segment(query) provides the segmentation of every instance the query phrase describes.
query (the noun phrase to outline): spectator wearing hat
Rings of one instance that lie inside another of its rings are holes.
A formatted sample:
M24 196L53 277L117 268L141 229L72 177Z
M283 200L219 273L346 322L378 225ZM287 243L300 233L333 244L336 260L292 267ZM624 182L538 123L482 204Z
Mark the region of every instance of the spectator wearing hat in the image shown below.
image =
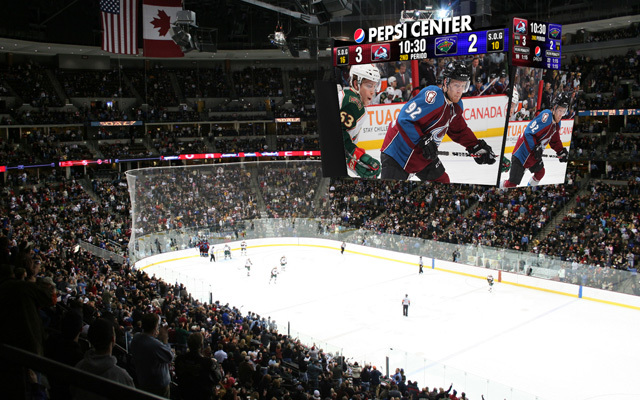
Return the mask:
M371 390L375 391L376 397L379 393L379 387L381 382L380 379L382 375L382 373L378 370L377 370L376 366L373 366L371 371L370 374L370 384Z
M86 352L83 359L76 364L76 368L127 386L134 386L133 379L126 370L116 365L118 360L111 354L116 341L115 330L113 324L109 321L100 317L92 323L89 328L88 335L89 340L93 348ZM104 399L104 397L92 392L87 391L83 389L74 389L74 399L83 400Z

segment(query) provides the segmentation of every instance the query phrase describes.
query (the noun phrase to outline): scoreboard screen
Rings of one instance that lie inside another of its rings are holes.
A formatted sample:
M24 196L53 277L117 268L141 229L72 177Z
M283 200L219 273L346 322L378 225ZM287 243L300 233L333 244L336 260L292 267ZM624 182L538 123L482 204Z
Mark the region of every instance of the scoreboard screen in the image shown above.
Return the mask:
M511 57L512 65L517 66L551 69L560 70L562 29L562 25L519 18L514 18L513 20Z
M484 54L494 52L506 52L509 48L509 30L505 28L451 34L445 35L410 38L403 40L375 43L355 44L351 42L336 41L333 48L333 66L343 66L384 62L408 61L439 57L463 56Z

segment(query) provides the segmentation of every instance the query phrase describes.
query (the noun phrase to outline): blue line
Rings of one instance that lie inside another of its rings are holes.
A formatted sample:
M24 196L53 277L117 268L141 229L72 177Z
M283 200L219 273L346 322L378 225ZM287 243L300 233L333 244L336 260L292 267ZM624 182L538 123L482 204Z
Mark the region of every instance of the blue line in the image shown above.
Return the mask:
M432 269L435 269L435 258L432 258Z
M583 286L581 285L580 284L579 289L578 298L582 298Z

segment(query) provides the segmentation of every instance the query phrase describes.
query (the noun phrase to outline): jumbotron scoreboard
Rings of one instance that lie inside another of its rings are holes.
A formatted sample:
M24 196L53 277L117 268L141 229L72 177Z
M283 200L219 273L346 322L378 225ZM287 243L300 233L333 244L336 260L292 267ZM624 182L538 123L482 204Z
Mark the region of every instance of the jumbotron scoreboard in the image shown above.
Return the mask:
M421 37L409 38L380 43L349 44L349 42L336 41L333 50L333 58L334 66L343 66L382 62L408 61L439 57L462 56L485 54L493 52L506 52L509 47L509 30L506 28Z
M513 21L512 41L513 45L511 53L512 54L511 61L512 65L517 66L551 69L560 70L562 30L562 25L519 18L514 18Z
M448 17L441 20L428 20L370 28L366 31L360 28L355 31L353 41L335 40L332 52L333 65L337 67L382 62L408 61L442 57L465 56L505 52L511 52L512 65L552 69L560 69L562 25L517 18L513 18L513 27L478 30L473 30L471 16Z

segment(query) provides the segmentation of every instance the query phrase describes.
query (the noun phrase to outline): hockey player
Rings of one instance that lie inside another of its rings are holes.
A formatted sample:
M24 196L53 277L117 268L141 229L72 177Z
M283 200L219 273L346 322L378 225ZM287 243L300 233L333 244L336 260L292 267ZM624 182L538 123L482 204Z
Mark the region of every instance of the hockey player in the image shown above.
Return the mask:
M419 258L419 274L423 274L423 260L421 255Z
M560 121L569 109L571 100L568 94L560 93L554 100L552 109L543 111L529 123L522 134L517 140L512 156L509 178L501 183L500 188L516 187L521 181L526 168L533 174L527 186L537 186L545 174L544 164L542 160L543 152L548 143L556 153L560 162L564 163L568 162L568 150L563 147L560 137Z
M339 92L340 116L347 167L361 178L377 178L380 173L380 162L366 153L364 149L357 147L361 128L365 121L366 106L372 103L380 77L378 69L371 64L353 65L349 71L350 87Z
M280 260L280 264L282 272L283 270L284 272L287 264L287 260L285 256L283 255Z
M490 146L483 140L479 140L467 125L463 117L463 106L461 95L468 90L470 75L468 70L462 62L455 61L448 64L443 72L444 79L442 90L436 86L428 86L403 106L397 118L388 128L381 150L382 179L406 180L411 174L415 174L421 180L449 183L450 179L438 156L438 148L446 134L455 142L465 147L477 164L494 164L496 156Z
M245 267L247 270L247 276L250 276L250 271L252 264L252 263L250 259L251 258L247 258L247 259L245 263Z
M487 281L489 286L489 292L492 292L492 288L494 284L494 279L492 275L490 273L487 277Z
M247 249L247 245L246 241L243 240L241 243L241 255L246 255Z
M507 76L508 76L505 70L502 70L498 76L498 79L488 92L490 93L484 93L493 95L498 94L503 94L507 91L508 84L506 80Z
M277 283L278 269L279 268L275 267L271 270L271 274L269 283L270 285L273 280L274 284Z
M215 246L211 245L209 250L210 258L210 262L216 262L215 257L215 252L214 247Z
M346 249L346 242L343 241L341 245L341 254L344 254L344 250Z
M227 257L230 259L231 259L231 249L229 245L227 244L225 244L224 249L224 257L226 261Z

